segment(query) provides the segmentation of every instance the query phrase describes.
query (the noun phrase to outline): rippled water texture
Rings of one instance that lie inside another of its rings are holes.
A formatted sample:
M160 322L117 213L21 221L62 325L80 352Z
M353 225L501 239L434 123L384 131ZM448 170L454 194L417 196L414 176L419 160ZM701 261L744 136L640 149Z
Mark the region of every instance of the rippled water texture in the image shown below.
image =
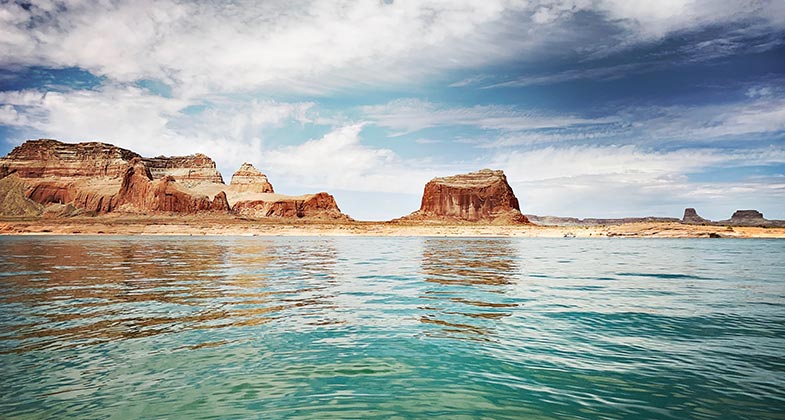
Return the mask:
M785 415L785 240L726 240L343 238L304 238L0 237L0 418L290 418L415 417L476 418L719 418L782 419Z

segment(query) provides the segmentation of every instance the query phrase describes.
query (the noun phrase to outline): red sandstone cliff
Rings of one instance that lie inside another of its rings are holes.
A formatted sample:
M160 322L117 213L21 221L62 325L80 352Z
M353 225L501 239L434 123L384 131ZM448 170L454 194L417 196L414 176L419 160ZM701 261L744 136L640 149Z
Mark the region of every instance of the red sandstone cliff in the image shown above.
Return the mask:
M297 218L336 219L351 220L341 212L333 196L325 192L297 197L268 194L269 198L241 201L236 202L232 208L233 212L241 216L255 218L275 217L280 218Z
M70 144L45 139L26 141L0 160L0 194L3 198L0 215L10 216L51 214L58 215L99 214L112 212L151 213L169 213L232 212L232 205L245 217L313 218L351 220L341 213L333 197L326 193L292 197L273 193L273 188L266 176L249 164L244 164L234 175L231 186L225 185L214 161L204 154L176 157L143 158L134 152L104 143L84 143Z
M463 221L476 222L511 223L528 223L526 217L521 214L518 201L507 181L503 171L484 169L477 172L433 179L426 184L423 195L420 210L399 220Z
M154 180L149 169L141 159L137 158L132 161L124 174L120 188L117 194L117 206L121 211L142 212L159 212L192 213L204 211L228 211L228 206L225 194L217 195L212 201L206 196L194 194L183 187L171 176L166 176L160 179Z

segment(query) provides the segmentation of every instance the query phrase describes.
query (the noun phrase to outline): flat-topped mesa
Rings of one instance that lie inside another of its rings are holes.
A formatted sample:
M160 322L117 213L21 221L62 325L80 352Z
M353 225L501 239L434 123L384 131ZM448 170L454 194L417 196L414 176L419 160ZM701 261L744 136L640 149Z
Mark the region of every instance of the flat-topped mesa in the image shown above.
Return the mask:
M118 178L122 176L126 166L131 159L140 156L132 151L104 143L96 142L88 142L71 144L49 139L29 140L13 149L8 155L0 159L0 179L14 172L22 179L100 177Z
M520 211L519 203L503 172L499 170L484 169L476 172L432 179L425 186L420 209L402 219L407 220L454 220L476 222L515 223L528 223L527 219Z
M765 219L762 213L756 210L736 210L733 214L730 219L722 220L713 223L717 225L745 227L785 227L785 220L773 220Z
M183 156L160 156L153 158L143 158L144 164L149 170L154 179L159 179L169 176L173 177L179 182L187 186L191 186L200 183L211 183L224 184L222 176L218 171L215 163L209 156L199 153L191 155Z
M684 212L683 218L681 219L681 223L688 224L707 224L712 222L706 219L699 216L694 208L686 208Z
M736 210L733 214L730 219L724 220L717 223L733 226L767 226L771 222L764 218L762 213L756 210Z
M232 190L239 192L273 193L274 193L273 187L266 176L252 165L249 163L243 163L239 169L233 174L230 184Z

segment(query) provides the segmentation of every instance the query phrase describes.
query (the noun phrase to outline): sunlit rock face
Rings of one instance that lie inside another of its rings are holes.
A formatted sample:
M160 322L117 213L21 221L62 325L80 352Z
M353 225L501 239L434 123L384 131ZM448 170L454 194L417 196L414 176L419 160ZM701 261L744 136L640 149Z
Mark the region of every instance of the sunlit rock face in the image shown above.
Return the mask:
M14 172L22 179L51 178L102 177L117 178L121 177L129 161L134 158L140 156L134 152L105 143L93 142L71 144L49 139L30 140L15 148L6 156L0 159L0 179Z
M425 186L420 209L401 220L458 220L474 222L517 223L528 223L526 217L521 214L519 203L503 172L499 170L484 169L476 172L432 179Z
M240 192L274 193L273 185L269 182L267 177L250 163L243 163L239 169L233 174L230 184L232 190Z
M174 156L170 157L160 156L153 158L144 158L143 160L146 166L149 170L153 179L159 179L169 176L173 177L176 181L186 186L192 186L199 183L212 183L223 184L223 180L222 175L218 172L216 164L209 156L200 153L186 156Z
M232 211L241 216L256 218L266 218L270 217L281 218L337 219L351 220L341 212L333 196L325 192L320 193L301 196L285 196L274 194L269 194L269 198L243 201L239 201L233 206Z

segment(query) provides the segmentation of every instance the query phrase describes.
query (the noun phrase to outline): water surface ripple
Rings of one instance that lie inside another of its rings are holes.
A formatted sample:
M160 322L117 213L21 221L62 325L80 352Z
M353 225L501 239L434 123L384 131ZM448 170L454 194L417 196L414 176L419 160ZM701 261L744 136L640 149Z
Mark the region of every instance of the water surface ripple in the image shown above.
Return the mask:
M782 419L785 407L785 240L728 240L349 238L42 237L0 237L0 417L5 418L420 418L644 419Z

